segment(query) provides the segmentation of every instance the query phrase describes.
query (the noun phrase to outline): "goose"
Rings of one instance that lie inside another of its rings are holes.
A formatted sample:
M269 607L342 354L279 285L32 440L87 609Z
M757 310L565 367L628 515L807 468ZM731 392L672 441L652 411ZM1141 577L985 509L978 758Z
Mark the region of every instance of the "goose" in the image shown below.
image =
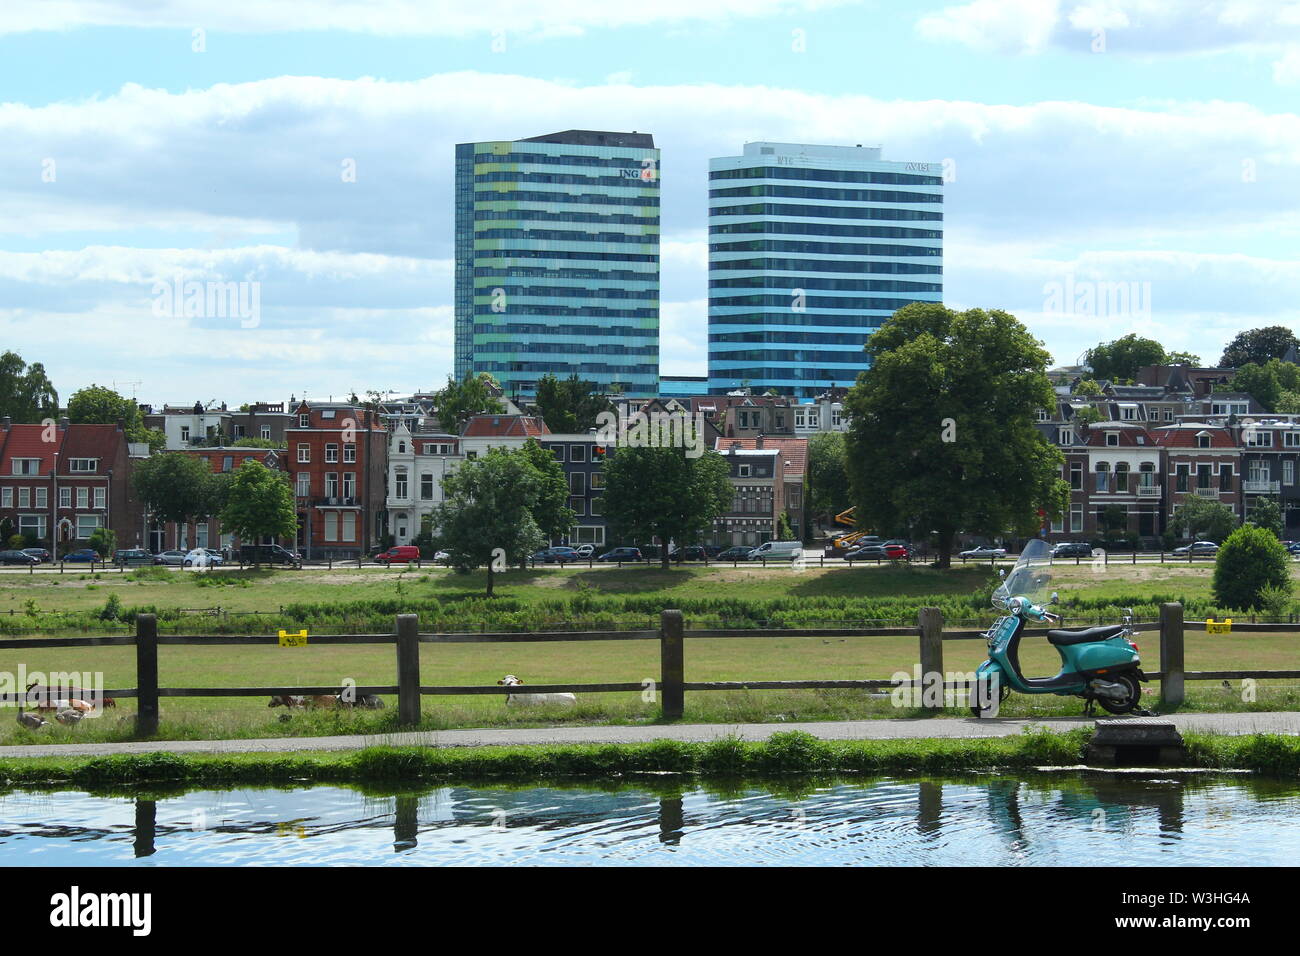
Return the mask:
M84 713L79 710L70 708L59 711L56 715L56 719L62 724L69 726L73 726L77 724L82 720Z
M18 711L17 718L18 723L23 727L29 729L38 729L46 725L46 721L38 714L26 712L20 707Z

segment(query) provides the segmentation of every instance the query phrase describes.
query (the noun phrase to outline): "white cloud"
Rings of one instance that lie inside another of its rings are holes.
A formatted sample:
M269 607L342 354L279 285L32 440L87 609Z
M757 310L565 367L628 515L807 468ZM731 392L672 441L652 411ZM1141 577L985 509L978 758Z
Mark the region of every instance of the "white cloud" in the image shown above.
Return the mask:
M193 29L254 33L334 30L382 35L463 36L478 32L502 31L507 34L573 35L589 29L761 17L841 5L855 0L658 0L654 2L600 3L589 0L478 0L474 4L453 0L313 0L309 3L290 3L261 0L159 0L46 0L39 4L9 4L0 19L0 34L99 26Z

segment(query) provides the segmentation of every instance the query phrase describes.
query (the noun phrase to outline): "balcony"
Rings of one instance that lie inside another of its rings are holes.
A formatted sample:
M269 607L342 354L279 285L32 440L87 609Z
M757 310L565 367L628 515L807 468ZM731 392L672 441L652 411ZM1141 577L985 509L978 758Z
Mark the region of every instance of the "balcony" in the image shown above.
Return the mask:
M1243 490L1247 493L1260 493L1277 494L1280 490L1280 482L1276 481L1258 480L1248 480L1243 482Z
M1149 486L1139 485L1137 489L1137 493L1139 497L1156 497L1160 495L1160 490L1159 486L1153 485Z
M315 507L360 507L360 502L358 498L354 497L323 497L313 499L311 504Z
M1194 492L1198 497L1213 498L1217 499L1222 491L1217 487L1211 487L1199 486L1194 489Z

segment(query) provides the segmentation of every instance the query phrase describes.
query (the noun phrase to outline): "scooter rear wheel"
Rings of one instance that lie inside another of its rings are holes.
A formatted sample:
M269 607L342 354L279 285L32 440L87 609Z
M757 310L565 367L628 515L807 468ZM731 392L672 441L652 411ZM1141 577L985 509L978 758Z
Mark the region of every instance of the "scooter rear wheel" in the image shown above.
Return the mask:
M1119 674L1110 679L1115 683L1125 685L1129 692L1123 700L1099 696L1096 699L1097 703L1109 713L1118 715L1128 713L1137 708L1140 703L1141 693L1140 685L1135 675L1129 674Z

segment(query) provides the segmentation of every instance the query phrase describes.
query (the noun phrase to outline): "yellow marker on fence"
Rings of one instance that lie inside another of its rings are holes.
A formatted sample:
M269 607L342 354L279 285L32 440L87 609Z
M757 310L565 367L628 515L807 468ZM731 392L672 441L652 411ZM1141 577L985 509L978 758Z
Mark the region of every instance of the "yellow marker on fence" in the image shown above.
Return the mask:
M1212 619L1206 619L1206 630L1207 634L1227 634L1231 632L1232 619L1226 619L1221 622L1217 622Z
M297 647L306 646L308 642L308 631L304 629L297 633L290 633L282 629L278 631L279 646L284 647Z

